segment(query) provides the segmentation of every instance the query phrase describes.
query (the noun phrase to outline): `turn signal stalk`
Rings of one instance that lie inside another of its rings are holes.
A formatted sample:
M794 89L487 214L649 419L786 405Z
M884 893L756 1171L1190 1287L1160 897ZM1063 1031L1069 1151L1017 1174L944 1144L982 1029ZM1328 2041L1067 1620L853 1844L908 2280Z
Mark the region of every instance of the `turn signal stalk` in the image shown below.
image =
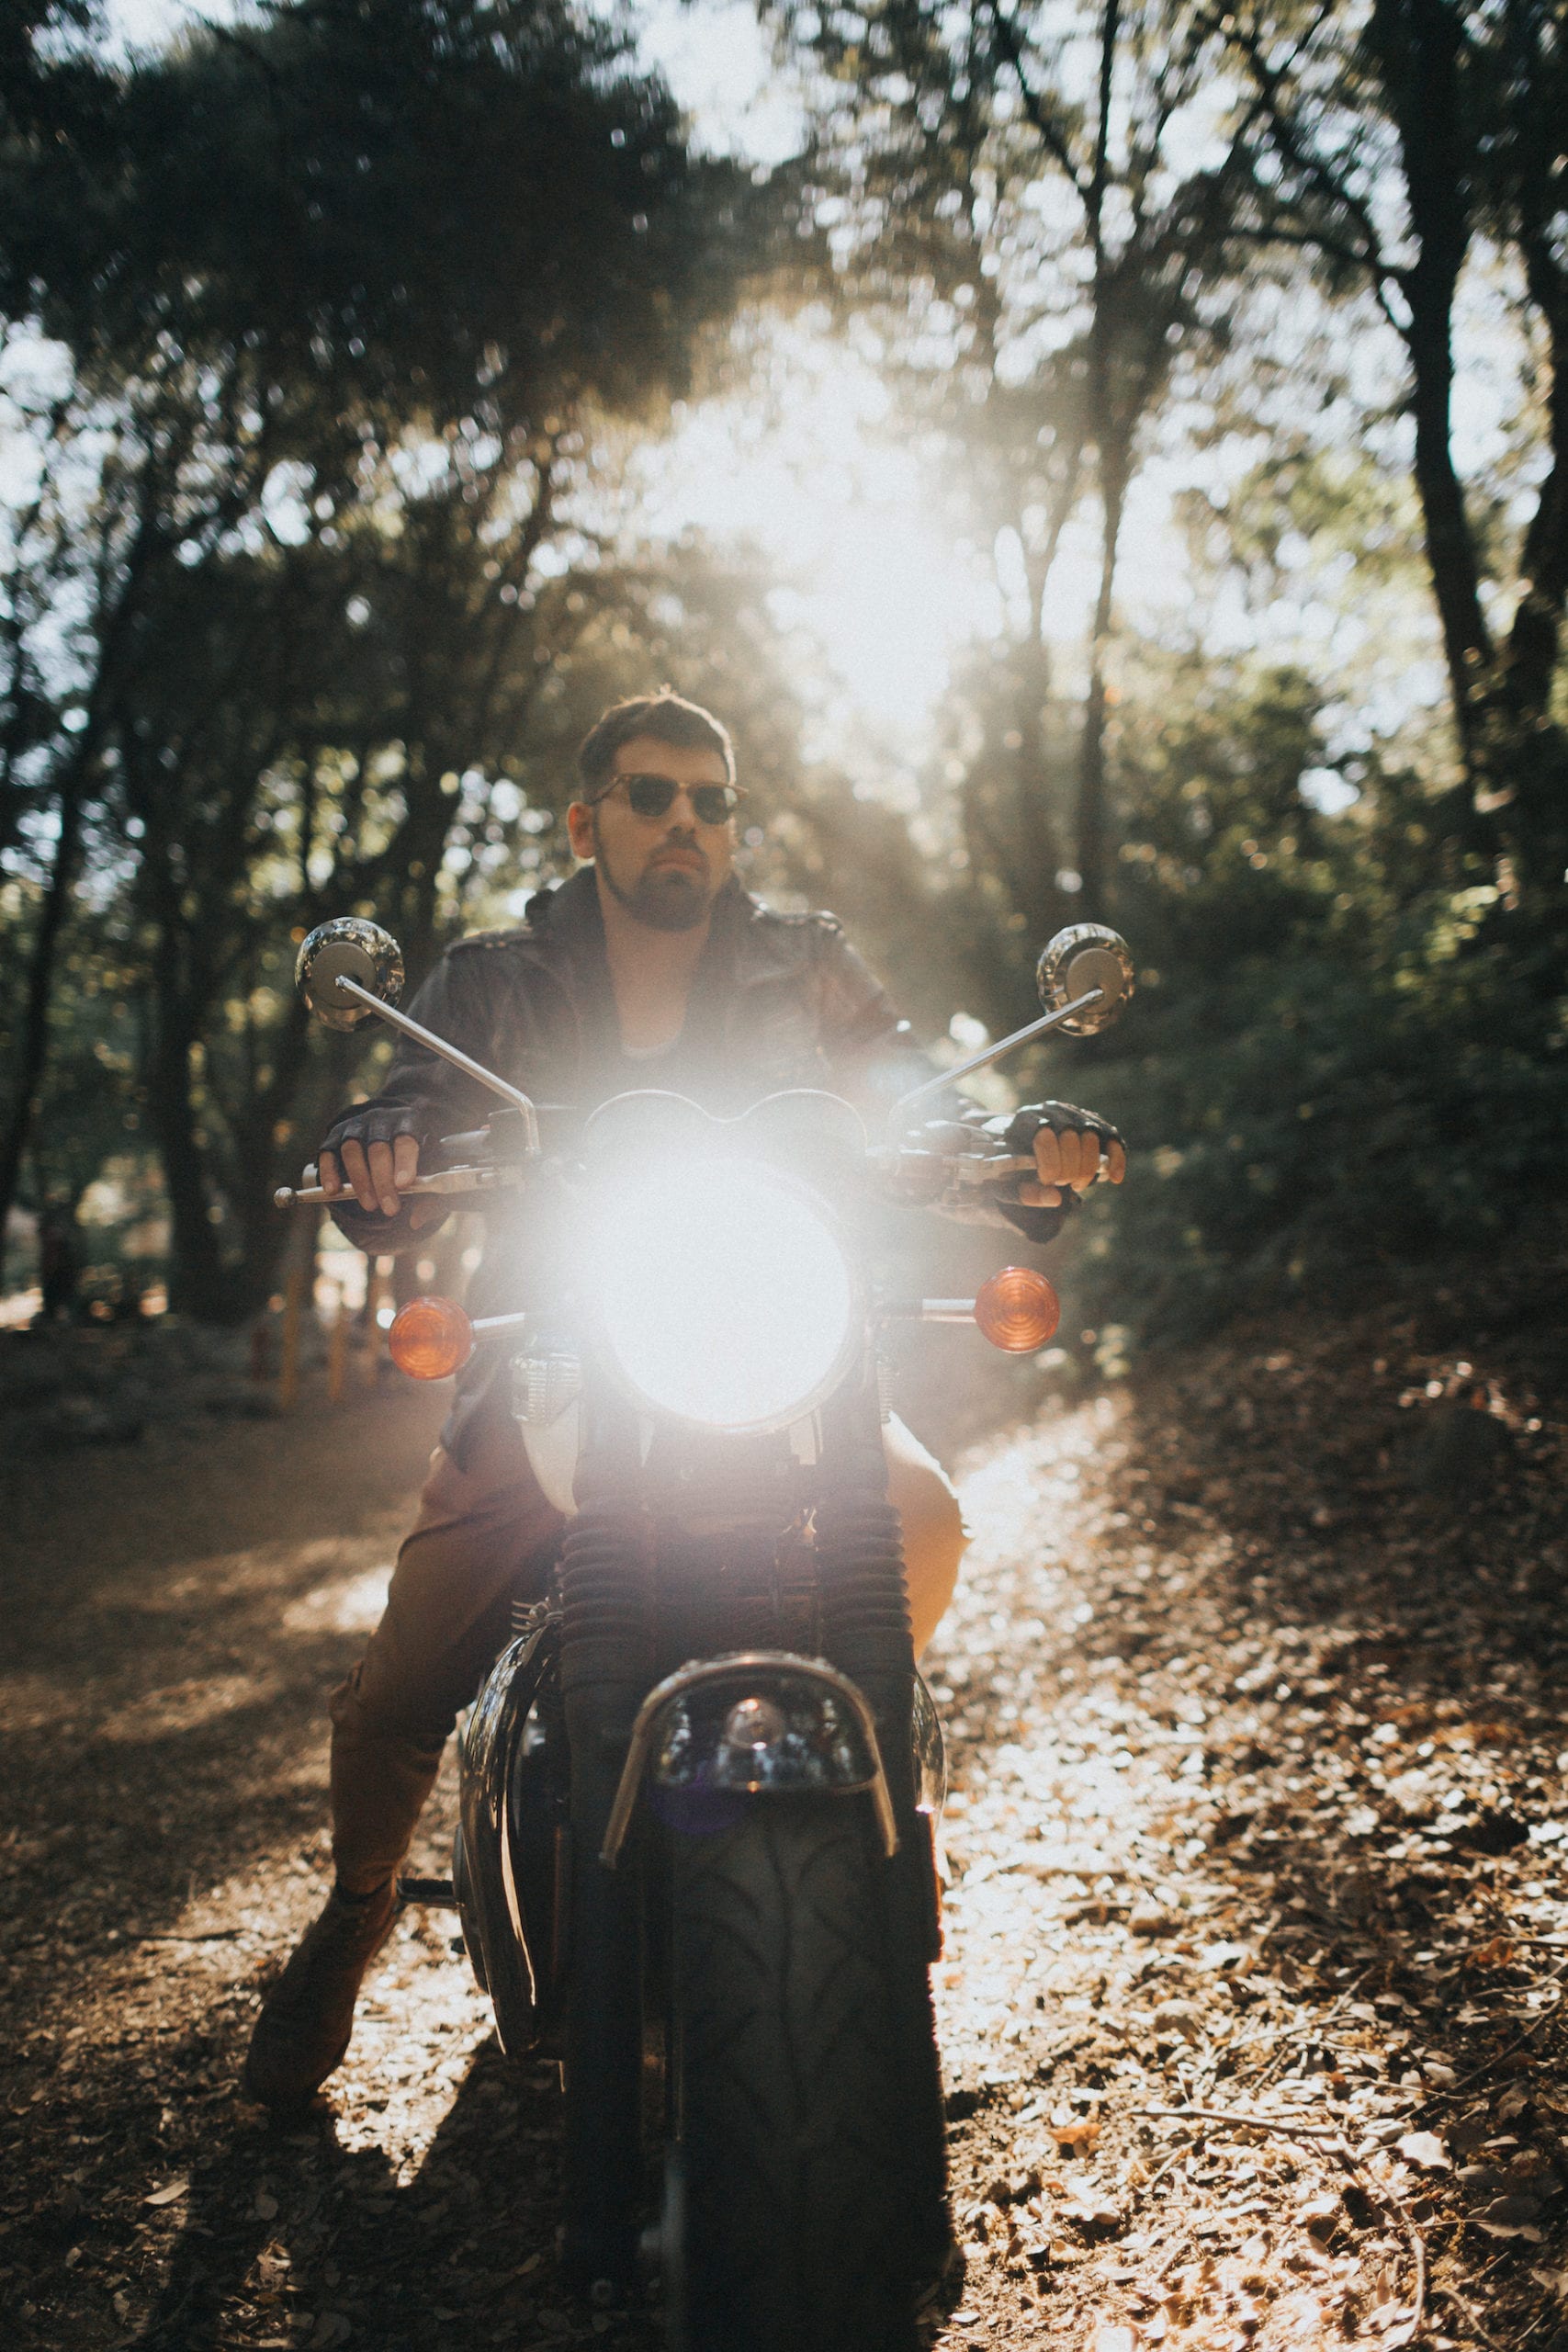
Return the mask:
M397 1368L416 1380L435 1380L452 1375L469 1359L474 1344L472 1325L464 1309L453 1301L434 1296L423 1296L407 1303L395 1317L389 1332L389 1351Z
M1044 1347L1055 1332L1060 1317L1060 1301L1052 1284L1040 1272L1010 1265L990 1277L978 1291L974 1305L974 1319L987 1340L1005 1352L1032 1353Z

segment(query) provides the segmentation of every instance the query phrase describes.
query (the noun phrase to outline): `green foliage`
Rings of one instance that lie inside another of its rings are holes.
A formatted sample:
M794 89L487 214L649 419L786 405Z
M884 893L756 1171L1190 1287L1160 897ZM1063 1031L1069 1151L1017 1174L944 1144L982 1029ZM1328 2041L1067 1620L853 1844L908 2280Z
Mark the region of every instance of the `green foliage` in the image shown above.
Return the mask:
M361 910L400 932L415 981L456 930L515 915L559 867L575 743L605 700L668 676L731 718L745 757L748 876L775 899L835 906L930 1035L960 1005L997 1032L1028 1017L1033 952L1061 922L1106 915L1128 932L1145 978L1125 1027L1088 1049L1052 1049L1022 1084L1097 1102L1126 1125L1134 1170L1082 1223L1085 1317L1169 1333L1250 1296L1503 1238L1552 1179L1564 1108L1562 607L1568 594L1568 301L1560 27L1544 0L1404 0L1357 17L1260 0L1223 17L1175 5L1092 10L886 0L767 11L819 71L815 152L772 184L692 151L667 88L636 68L621 23L550 0L276 0L131 67L111 62L93 0L21 0L0 25L0 311L12 327L0 397L17 450L0 526L0 889L14 950L0 985L0 1193L77 1199L97 1161L156 1148L173 1222L178 1302L208 1316L241 1315L269 1290L281 1234L267 1198L367 1059L310 1033L289 986L293 942L326 915ZM642 543L615 481L618 458L713 374L742 290L765 281L784 307L823 285L875 349L949 534L992 571L998 628L958 660L920 781L857 761L821 726L820 657L781 626L760 555ZM1456 320L1477 288L1529 353L1492 455L1461 478L1452 428ZM1140 469L1157 452L1189 532L1192 608L1141 641L1122 615ZM1453 692L1447 742L1402 673L1440 649ZM1297 663L1211 648L1280 645L1294 614ZM1337 816L1314 804L1338 777L1357 795Z
M668 89L630 63L626 34L549 0L280 0L257 23L200 29L170 53L118 74L94 65L68 136L32 101L0 120L0 306L57 340L26 427L34 472L7 517L14 558L0 629L0 851L40 888L0 1139L0 1204L10 1198L44 1078L61 942L112 899L146 1018L142 1073L174 1216L177 1303L209 1316L242 1315L269 1289L280 1233L268 1196L333 1071L288 988L289 934L352 907L399 930L416 979L501 860L526 872L539 808L513 774L536 699L616 588L587 513L607 500L590 447L612 414L656 430L766 254L778 205L734 164L693 154Z
M52 151L59 163L73 154L78 169L96 169L106 158L100 137L114 110L115 81L94 51L104 28L99 0L9 0L0 17L0 156L26 158L35 164Z
M1053 1053L1050 1083L1119 1121L1134 1151L1123 1192L1092 1204L1077 1277L1088 1319L1118 1322L1148 1338L1182 1336L1260 1296L1288 1296L1477 1248L1503 1246L1522 1220L1559 1195L1558 1141L1568 1120L1568 994L1550 941L1507 920L1495 883L1459 872L1417 777L1360 763L1360 799L1329 818L1303 800L1299 777L1323 766L1315 696L1300 676L1217 677L1209 673L1198 697L1168 693L1124 775L1130 800L1115 912L1143 967L1139 992L1122 1024L1078 1058Z
M279 455L290 454L289 411L316 455L329 387L355 412L344 419L351 446L367 407L398 421L421 405L437 428L471 412L477 384L504 411L548 406L584 392L629 409L689 379L692 321L725 313L755 202L744 174L691 156L669 91L629 67L626 33L547 0L320 0L310 6L274 5L260 25L209 29L125 76L114 115L117 176L51 142L12 149L5 292L12 316L35 311L44 329L117 377L175 345L190 357L245 344L284 399Z

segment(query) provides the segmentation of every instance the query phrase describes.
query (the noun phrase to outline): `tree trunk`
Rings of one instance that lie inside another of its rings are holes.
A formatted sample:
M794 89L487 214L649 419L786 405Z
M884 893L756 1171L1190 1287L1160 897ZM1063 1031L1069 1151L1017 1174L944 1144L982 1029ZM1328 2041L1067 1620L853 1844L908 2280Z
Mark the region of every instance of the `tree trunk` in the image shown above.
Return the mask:
M1521 236L1530 291L1548 329L1548 437L1552 458L1521 549L1520 594L1503 655L1500 692L1506 703L1513 752L1514 805L1504 820L1521 883L1561 918L1562 876L1568 862L1568 737L1552 717L1551 703L1561 661L1562 616L1568 594L1568 278L1558 261L1550 231L1540 216L1548 201L1531 189L1521 197Z
M1489 786L1483 710L1493 683L1495 651L1480 595L1481 567L1464 492L1452 459L1452 318L1455 289L1471 244L1475 158L1462 80L1465 33L1459 13L1444 0L1375 0L1366 35L1398 138L1416 260L1395 277L1411 315L1404 334L1412 372L1416 484L1422 510L1426 551L1443 639L1458 740L1467 786L1461 834L1470 846L1495 853L1496 832L1475 806Z
M1130 435L1125 428L1106 429L1101 449L1102 545L1100 573L1089 652L1089 676L1079 756L1077 856L1080 883L1079 904L1086 919L1101 919L1106 914L1109 880L1106 738L1109 695L1106 664L1111 635L1119 541L1130 471Z
M1057 876L1062 862L1052 801L1051 764L1045 729L1051 666L1040 636L1037 602L1032 609L1032 641L1021 649L1014 725L1021 741L1016 758L1018 813L1017 832L1021 854L1021 871L1011 891L1015 908L1032 926L1050 927L1059 900Z
M190 1080L190 1054L196 1042L187 1025L166 1007L160 990L158 1042L154 1053L150 1091L171 1221L169 1294L171 1309L201 1321L225 1321L226 1293L202 1150L196 1137Z
M1415 477L1422 511L1426 553L1442 633L1461 756L1472 787L1483 785L1484 766L1483 714L1495 653L1479 594L1479 567L1463 491L1453 463L1451 442L1451 306L1454 280L1450 277L1445 290L1436 290L1413 319L1405 339L1413 373L1412 408L1416 430Z
M197 1119L192 1083L192 1056L199 1039L199 1009L187 968L188 944L180 911L178 886L172 876L161 872L154 883L157 932L152 956L153 1043L149 1072L149 1097L169 1207L171 1229L169 1294L171 1309L201 1321L234 1321L223 1258L216 1227L205 1151L197 1137Z
M304 1008L296 999L272 1039L273 1075L269 1085L238 1108L229 1107L226 1122L234 1147L222 1170L225 1194L240 1237L239 1252L226 1273L232 1302L227 1319L237 1319L256 1311L276 1286L280 1265L292 1242L291 1215L280 1214L273 1204L273 1190L278 1181L293 1183L309 1151L296 1145L284 1159L273 1138L286 1122L291 1128L309 1067L310 1023Z
M17 1195L24 1154L36 1115L47 1057L50 1012L59 944L69 909L82 850L86 792L80 762L74 762L61 788L59 834L28 967L11 1113L0 1128L0 1273L4 1269L6 1227Z
M1096 441L1102 517L1101 569L1089 648L1089 674L1080 745L1077 824L1077 854L1080 908L1090 916L1102 911L1106 864L1105 738L1107 695L1105 661L1111 626L1117 546L1129 472L1132 424L1118 421L1112 375L1111 288L1102 216L1108 179L1111 119L1119 26L1119 0L1105 0L1101 27L1096 139L1088 218L1093 261L1093 311L1089 331L1089 415Z

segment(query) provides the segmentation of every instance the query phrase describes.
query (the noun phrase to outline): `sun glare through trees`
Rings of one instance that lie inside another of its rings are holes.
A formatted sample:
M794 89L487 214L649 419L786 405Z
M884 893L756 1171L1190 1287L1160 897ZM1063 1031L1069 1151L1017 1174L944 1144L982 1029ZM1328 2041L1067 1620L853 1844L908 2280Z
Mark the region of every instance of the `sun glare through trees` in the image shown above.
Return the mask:
M1139 1048L1105 1047L1109 1085L1138 1084L1163 1175L1107 1216L1107 1263L1168 1258L1224 1292L1240 1264L1303 1268L1345 1237L1400 1259L1502 1215L1466 1139L1492 1132L1499 1056L1529 1138L1556 1116L1555 995L1518 982L1551 964L1564 862L1560 633L1567 563L1562 159L1549 151L1562 65L1550 12L1476 13L1420 0L1407 32L1261 6L1224 21L1185 9L659 6L621 16L472 1L192 11L163 0L32 0L9 53L6 304L4 492L8 581L0 888L13 929L0 1184L22 1288L44 1205L74 1214L112 1157L119 1192L163 1195L172 1299L241 1317L276 1291L270 1192L342 1072L288 1014L283 949L327 907L373 907L398 924L415 976L459 928L510 914L570 861L560 825L573 740L607 695L670 674L732 717L754 787L743 851L751 881L785 902L833 901L930 1032L1018 1018L1034 940L1085 910L1141 922L1154 970ZM1353 1035L1393 1083L1409 1180L1326 1219L1297 1147L1315 1164L1360 1085ZM1292 1007L1300 1062L1266 1051L1280 1000ZM1212 1019L1192 1036L1181 982L1201 973ZM1340 1017L1347 960L1361 974L1365 1019ZM1431 1037L1461 1044L1433 1095ZM1200 1071L1218 1138L1190 1132ZM1442 1183L1427 1174L1436 1133L1459 1153ZM1239 1194L1213 1184L1215 1151L1243 1171Z

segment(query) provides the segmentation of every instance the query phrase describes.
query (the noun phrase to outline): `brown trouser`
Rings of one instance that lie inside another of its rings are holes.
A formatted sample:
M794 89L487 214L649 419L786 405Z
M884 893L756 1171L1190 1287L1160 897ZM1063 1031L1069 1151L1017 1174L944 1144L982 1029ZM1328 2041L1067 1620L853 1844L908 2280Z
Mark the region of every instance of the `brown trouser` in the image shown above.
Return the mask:
M401 1862L458 1712L471 1700L508 1634L513 1589L527 1590L530 1562L541 1594L555 1540L564 1523L532 1476L516 1423L479 1433L466 1470L437 1446L414 1525L400 1548L384 1614L359 1664L333 1694L331 1780L333 1849L339 1882L351 1893L368 1893L385 1883ZM896 1419L885 1431L891 1498L901 1515L916 1651L924 1647L952 1597L966 1537L955 1494L937 1463Z

